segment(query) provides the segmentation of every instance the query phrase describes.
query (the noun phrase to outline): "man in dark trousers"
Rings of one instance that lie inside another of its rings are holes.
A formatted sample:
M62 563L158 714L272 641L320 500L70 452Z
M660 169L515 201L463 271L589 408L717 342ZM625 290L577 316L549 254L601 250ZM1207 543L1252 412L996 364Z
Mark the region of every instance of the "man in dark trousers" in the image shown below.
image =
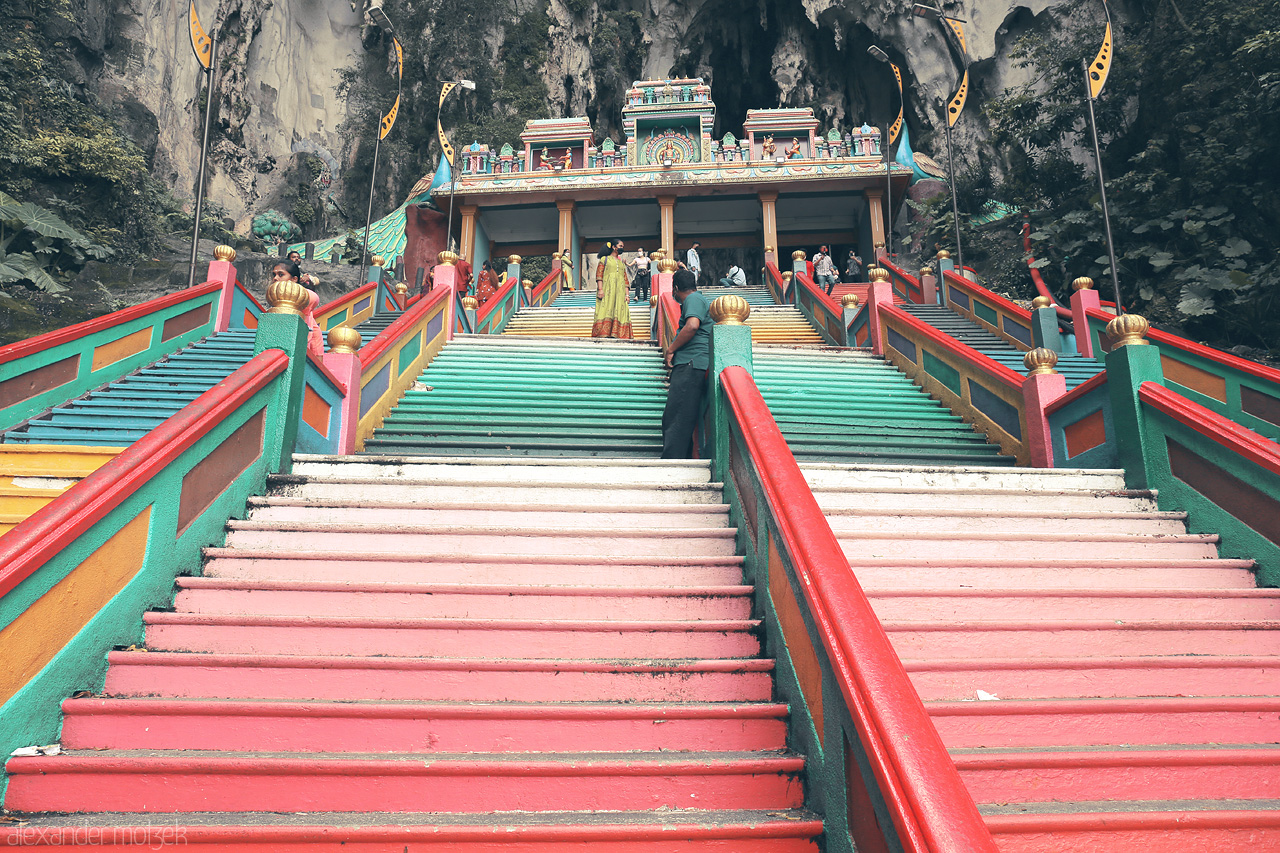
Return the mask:
M665 355L666 364L671 369L668 400L663 415L663 443L662 458L692 458L692 435L697 422L706 388L709 363L712 320L707 299L696 291L696 278L691 270L677 270L673 276L673 296L681 306L680 328Z

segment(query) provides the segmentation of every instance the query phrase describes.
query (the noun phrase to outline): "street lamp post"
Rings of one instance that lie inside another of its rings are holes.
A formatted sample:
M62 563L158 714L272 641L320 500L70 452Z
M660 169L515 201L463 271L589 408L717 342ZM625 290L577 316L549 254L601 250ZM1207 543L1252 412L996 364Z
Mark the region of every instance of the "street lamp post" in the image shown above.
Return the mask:
M951 190L955 236L959 274L964 277L965 270L961 240L954 166L952 129L962 110L967 97L969 73L967 51L963 26L964 20L947 15L936 7L921 3L914 3L912 9L913 16L941 22L945 30L953 39L960 58L961 75L956 90L946 104L944 112L948 168L948 179Z
M1106 82L1112 58L1112 26L1106 0L1102 0L1106 23L1104 41L1092 64L1085 63L1086 100L1094 150L1110 270L1117 314L1123 313L1114 245L1110 220L1094 105Z
M887 53L877 46L873 45L868 48L868 52L875 60L888 64L892 70L896 80L899 94L899 115L892 125L886 123L882 143L884 151L886 174L886 211L887 217L886 240L886 250L889 260L893 259L893 217L890 148L900 132L903 120L904 108L902 79L899 67L891 61Z
M444 133L441 121L442 106L448 96L455 88L459 87L470 90L475 90L476 85L473 81L466 79L455 81L447 81L443 83L438 105L437 120L437 130L443 156L448 160L450 167L449 213L446 234L446 250L452 245L452 222L455 203L456 177L456 164L453 150Z
M389 133L397 118L402 94L403 70L403 47L391 29L388 21L384 28L390 37L396 55L398 86L396 99L389 111L379 119L379 128L375 143L375 152L371 174L369 197L362 249L360 283L363 284L367 267L369 242L375 187L381 140ZM385 13L380 16L385 19Z

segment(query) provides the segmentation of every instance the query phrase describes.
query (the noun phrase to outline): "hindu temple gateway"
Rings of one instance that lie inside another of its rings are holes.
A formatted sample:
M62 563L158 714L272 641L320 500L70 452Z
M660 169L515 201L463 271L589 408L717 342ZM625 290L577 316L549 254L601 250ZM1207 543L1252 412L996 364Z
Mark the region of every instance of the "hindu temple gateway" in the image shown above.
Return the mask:
M874 257L885 242L886 213L901 205L913 169L883 157L880 129L869 126L821 131L811 108L749 110L740 135L712 136L716 108L708 85L700 78L636 81L627 92L623 114L625 141L598 140L587 117L528 121L517 146L473 143L457 152L457 176L450 175L447 162L412 188L407 204L406 278L412 281L417 268L429 268L444 245L428 202L445 211L456 200L453 235L461 255L477 267L489 258L559 254L575 259L570 275L575 287L581 284L583 254L610 237L665 250L669 258L697 240L706 248L762 248L767 262L789 257L791 249L827 244L858 248L862 257Z

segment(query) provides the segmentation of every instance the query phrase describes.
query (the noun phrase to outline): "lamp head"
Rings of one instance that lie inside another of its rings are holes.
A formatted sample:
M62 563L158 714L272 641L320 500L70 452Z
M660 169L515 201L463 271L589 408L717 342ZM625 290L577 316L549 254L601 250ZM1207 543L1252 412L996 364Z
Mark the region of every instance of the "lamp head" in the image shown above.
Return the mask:
M890 58L885 51L884 51L876 45L871 45L868 49L868 54L879 62L886 63L890 63Z
M476 84L474 81L467 79L463 79L458 81L458 85L463 88L470 90L476 90Z
M941 11L935 7L921 3L913 3L912 8L912 16L933 20L940 20L943 16Z

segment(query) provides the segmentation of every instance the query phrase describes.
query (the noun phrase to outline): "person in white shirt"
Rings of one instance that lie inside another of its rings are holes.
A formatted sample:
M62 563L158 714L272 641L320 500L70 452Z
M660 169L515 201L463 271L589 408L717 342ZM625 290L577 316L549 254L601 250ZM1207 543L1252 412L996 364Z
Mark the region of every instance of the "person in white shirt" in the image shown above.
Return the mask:
M724 287L742 287L746 285L746 276L742 269L736 265L731 265L726 275L719 280L718 285Z
M828 247L823 245L813 257L814 269L814 284L830 295L837 281L836 267L829 253Z
M650 297L651 277L651 259L643 248L639 248L635 257L626 263L634 269L634 286L636 293L636 298L641 301L648 301Z
M701 270L701 264L698 250L700 243L695 241L687 252L686 264L688 269L694 273L695 280L700 276Z

